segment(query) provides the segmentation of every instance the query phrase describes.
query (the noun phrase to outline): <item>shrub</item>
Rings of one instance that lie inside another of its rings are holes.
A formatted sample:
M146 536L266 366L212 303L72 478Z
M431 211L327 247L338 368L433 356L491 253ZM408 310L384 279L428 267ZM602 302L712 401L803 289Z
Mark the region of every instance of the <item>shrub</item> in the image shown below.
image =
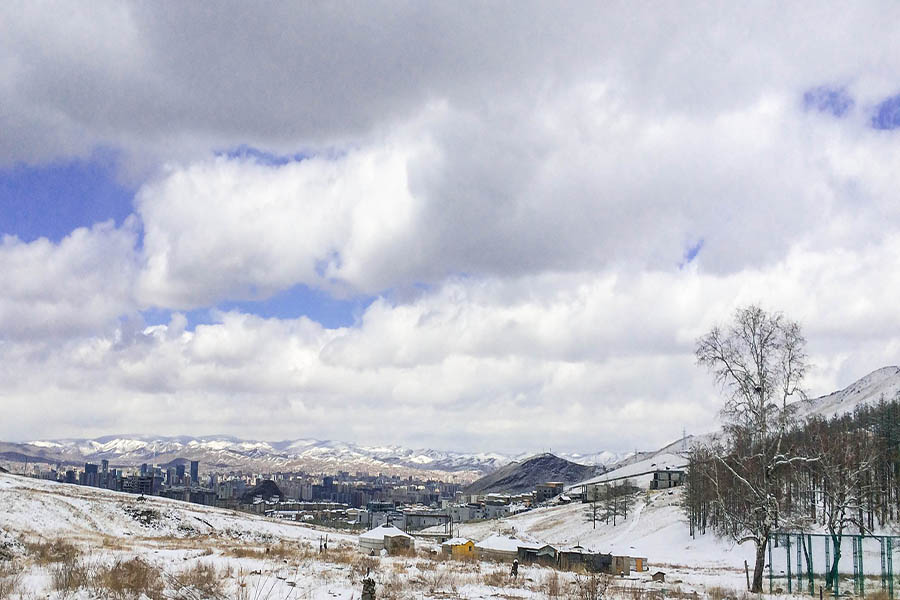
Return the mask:
M50 573L51 579L51 588L59 593L60 598L65 598L81 589L90 587L92 579L92 575L91 571L85 563L78 558L63 562L55 563Z
M509 579L508 572L504 569L495 569L485 573L482 577L483 584L492 587L501 587L506 585Z
M0 598L10 598L19 592L21 587L23 570L22 566L15 562L7 560L0 562Z
M58 537L57 539L49 541L40 540L36 542L25 542L26 551L38 564L43 565L64 562L73 562L80 554L79 549L74 545Z
M137 600L143 594L152 600L162 600L164 588L163 578L160 569L139 558L133 558L126 561L119 561L108 567L102 567L97 570L94 582L96 589L116 600Z
M193 600L198 600L210 598L223 598L223 586L222 579L213 565L198 562L197 564L177 575L169 576L171 587L176 590L176 599Z
M543 583L544 592L548 598L552 599L559 598L561 591L559 573L554 570L548 574Z
M603 574L592 573L586 575L576 574L573 584L574 592L574 597L578 600L600 600L605 597L610 581L608 576Z

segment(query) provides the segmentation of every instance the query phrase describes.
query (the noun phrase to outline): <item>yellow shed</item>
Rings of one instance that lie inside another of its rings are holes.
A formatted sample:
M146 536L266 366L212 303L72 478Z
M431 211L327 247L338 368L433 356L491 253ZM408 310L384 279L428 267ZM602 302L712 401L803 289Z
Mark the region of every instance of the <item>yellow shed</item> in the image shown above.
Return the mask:
M453 538L442 543L442 552L451 556L460 558L474 556L474 541L464 538Z

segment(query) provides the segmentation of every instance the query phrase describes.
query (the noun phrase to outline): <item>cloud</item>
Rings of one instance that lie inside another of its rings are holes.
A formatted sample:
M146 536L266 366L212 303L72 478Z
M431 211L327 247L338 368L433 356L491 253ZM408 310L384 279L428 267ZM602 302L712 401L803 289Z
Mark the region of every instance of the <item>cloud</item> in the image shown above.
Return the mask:
M802 322L815 366L809 381L812 393L827 393L876 367L894 362L900 338L891 291L900 287L900 237L893 235L860 251L794 249L776 264L725 275L705 273L692 264L680 270L633 273L612 269L597 273L548 274L513 278L459 278L448 281L407 302L381 298L369 306L355 327L328 329L308 319L267 319L239 312L217 313L216 322L186 331L184 317L176 314L169 324L137 330L115 325L102 334L49 343L32 342L32 352L21 354L22 345L0 345L8 385L0 397L19 417L15 428L0 429L0 437L18 437L17 431L60 432L74 423L88 432L118 430L138 421L146 431L169 433L225 431L269 439L312 436L380 443L387 441L461 449L528 450L552 441L554 448L626 450L659 446L679 437L682 426L695 433L713 428L720 400L711 378L695 365L692 353L696 338L714 324L729 319L735 307L756 301ZM44 422L61 393L68 399L58 422ZM105 407L102 422L87 418L100 403Z
M188 158L245 143L284 154L351 143L376 131L387 131L433 102L446 102L458 110L480 113L490 107L540 105L546 95L584 81L612 85L641 114L695 116L747 106L773 90L802 90L829 81L856 80L863 97L894 82L899 58L891 26L899 9L891 3L874 3L848 10L841 4L730 7L725 12L700 4L656 9L651 17L636 18L631 3L575 4L564 10L538 2L518 2L485 7L472 2L432 6L368 3L351 9L314 4L286 7L235 2L212 12L188 5L109 4L70 6L7 4L0 37L0 96L4 108L0 127L16 134L0 140L0 162L42 161L61 156L83 155L99 144L127 149L136 163Z
M89 334L116 322L121 316L134 310L135 304L133 292L138 266L134 248L137 236L135 219L129 217L120 229L111 222L100 223L90 228L77 228L57 244L42 238L26 243L13 236L4 236L0 242L0 270L4 275L4 291L0 298L0 341L45 337L61 338Z
M480 449L533 449L544 441L576 450L646 448L713 425L717 394L691 357L694 339L741 304L757 302L804 322L816 366L810 386L824 393L897 358L899 323L894 317L900 211L895 199L900 161L890 123L900 61L893 24L900 10L897 4L716 7L686 4L638 16L629 2L560 7L518 1L490 7L468 4L254 6L236 2L212 13L189 5L3 5L0 28L0 164L34 164L91 154L98 145L122 154L126 178L135 186L134 216L119 227L106 223L74 231L58 243L3 238L0 260L8 291L0 299L0 401L21 419L0 428L0 437L88 434L135 428L163 433L226 432L266 438L311 436ZM270 318L214 307L269 298L296 288L336 298L376 297L350 327L328 328L308 318ZM168 324L147 327L138 315L149 307L174 316ZM211 310L212 322L191 327L179 311Z

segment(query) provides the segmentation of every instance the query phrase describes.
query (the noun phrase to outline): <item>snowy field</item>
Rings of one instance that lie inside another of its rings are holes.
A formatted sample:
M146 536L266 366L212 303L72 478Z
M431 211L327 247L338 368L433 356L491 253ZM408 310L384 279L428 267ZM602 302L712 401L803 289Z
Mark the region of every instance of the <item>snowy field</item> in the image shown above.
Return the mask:
M605 596L637 599L663 598L736 597L744 587L743 560L753 554L751 548L735 547L709 536L691 540L678 509L678 493L657 492L643 499L624 523L593 526L585 517L585 505L569 505L535 510L502 520L461 525L459 534L479 540L499 531L563 545L581 545L649 559L650 570L627 577L602 580L541 567L522 567L516 581L509 577L509 565L445 559L436 545L420 540L409 556L371 557L358 552L356 536L245 514L158 498L141 501L133 495L0 474L0 599L170 598L175 599L231 598L242 600L361 598L362 580L368 571L376 582L377 598L465 598L478 599L597 598L595 586L609 586ZM650 582L650 573L663 570L667 580L664 584ZM320 553L319 540L327 534L328 550Z

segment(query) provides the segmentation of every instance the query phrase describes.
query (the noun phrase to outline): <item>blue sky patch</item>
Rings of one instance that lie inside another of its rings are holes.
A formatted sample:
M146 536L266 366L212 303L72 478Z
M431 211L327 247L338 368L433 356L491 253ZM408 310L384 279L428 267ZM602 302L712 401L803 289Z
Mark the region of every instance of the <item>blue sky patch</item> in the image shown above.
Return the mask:
M328 328L351 327L375 298L371 296L363 296L346 299L337 299L325 292L298 284L267 299L254 301L230 301L222 302L213 307L196 309L188 311L176 311L160 308L152 308L141 312L146 325L168 324L174 312L182 312L186 316L188 323L187 328L192 331L197 325L213 323L212 310L217 309L223 311L235 310L265 318L292 319L304 316Z
M900 94L886 99L876 106L871 122L873 128L881 130L891 130L900 128Z
M852 109L854 105L854 101L845 88L835 88L827 86L820 86L806 91L803 96L803 103L804 107L807 111L814 110L819 112L828 113L836 117L840 118L848 114Z
M98 222L114 219L118 226L133 212L133 197L136 191L119 182L116 177L117 161L113 152L97 151L89 159L60 162L39 166L18 165L7 169L0 169L0 234L12 234L27 242L44 236L57 243L77 227L88 227Z
M368 305L373 301L374 297L359 297L348 299L336 299L326 292L298 284L267 299L255 301L231 301L221 303L216 307L224 311L237 310L267 318L290 319L305 316L329 328L352 326Z
M704 245L705 240L701 238L694 244L688 247L685 252L681 263L679 263L679 269L683 268L694 260L700 252Z
M248 145L243 144L232 149L215 153L219 156L224 156L228 158L245 159L250 159L258 163L269 166L282 166L292 162L298 162L310 158L311 155L300 153L289 155L280 155L258 149Z

